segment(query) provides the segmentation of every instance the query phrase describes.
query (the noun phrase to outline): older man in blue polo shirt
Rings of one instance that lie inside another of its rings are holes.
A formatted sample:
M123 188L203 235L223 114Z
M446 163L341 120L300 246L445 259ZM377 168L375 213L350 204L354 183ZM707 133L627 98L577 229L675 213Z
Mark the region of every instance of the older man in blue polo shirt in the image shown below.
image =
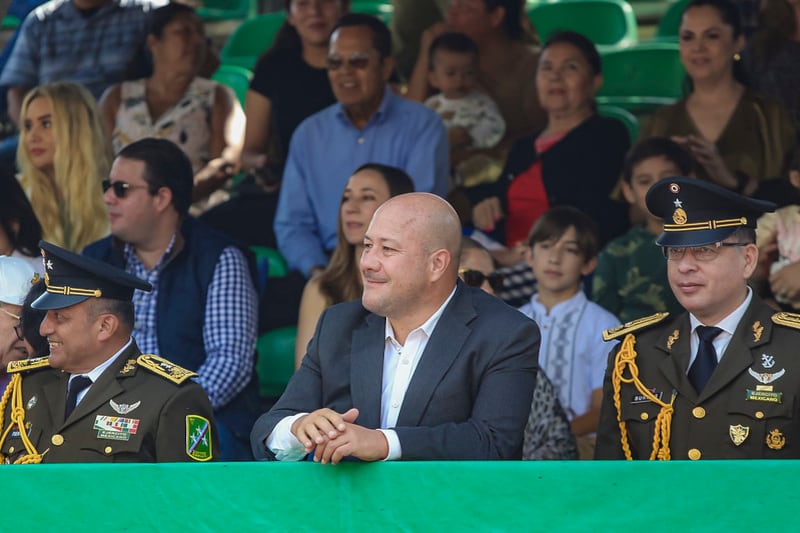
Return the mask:
M431 110L393 94L387 83L394 66L391 56L391 37L387 27L379 20L368 15L354 13L342 17L332 35L328 59L329 77L337 103L311 116L300 125L292 137L274 224L279 248L292 267L307 276L326 265L329 253L335 246L340 199L347 180L355 169L366 162L377 162L403 168L413 180L417 191L431 192L443 196L447 193L449 166L447 134L439 117Z

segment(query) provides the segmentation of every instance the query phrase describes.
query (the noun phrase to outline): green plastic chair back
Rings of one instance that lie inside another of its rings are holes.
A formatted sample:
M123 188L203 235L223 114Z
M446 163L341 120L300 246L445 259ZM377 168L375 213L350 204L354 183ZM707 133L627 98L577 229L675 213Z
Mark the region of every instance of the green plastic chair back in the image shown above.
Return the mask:
M388 25L390 23L394 8L390 1L382 0L354 0L350 6L350 11L356 13L363 13L375 16Z
M672 41L677 42L679 30L683 12L690 0L675 0L669 7L659 22L656 33L656 40L663 41Z
M252 245L250 249L254 254L257 264L262 264L262 260L266 261L268 269L268 277L273 278L286 276L288 272L288 265L285 259L278 250L266 246Z
M0 24L0 29L9 30L13 30L17 28L21 23L20 19L12 15L6 15L2 20Z
M267 398L277 397L282 394L289 380L294 373L294 349L297 330L297 326L290 326L266 332L257 339L257 352L258 356L257 371L259 378L260 396Z
M256 15L258 6L258 0L203 0L203 6L197 9L197 13L201 20L210 21L245 19Z
M606 52L602 55L604 82L598 93L596 100L601 105L611 105L621 107L633 113L651 111L659 107L673 103L683 96L682 91L685 70L680 60L677 43L643 43L633 47Z
M638 32L636 18L630 5L625 0L562 0L558 1L528 4L525 11L543 43L553 33L558 30L573 30L586 36L600 49L629 46L638 42Z
M239 66L222 64L212 76L212 80L227 86L233 90L243 108L245 105L245 101L246 95L253 73L248 69Z
M628 131L631 143L635 143L638 138L639 138L640 126L639 122L635 115L620 107L605 105L600 105L598 108L598 114L605 117L617 119L625 125Z
M285 10L280 12L269 13L257 16L245 21L231 34L220 52L221 62L227 65L234 65L253 70L259 57L271 46L276 35L286 18Z

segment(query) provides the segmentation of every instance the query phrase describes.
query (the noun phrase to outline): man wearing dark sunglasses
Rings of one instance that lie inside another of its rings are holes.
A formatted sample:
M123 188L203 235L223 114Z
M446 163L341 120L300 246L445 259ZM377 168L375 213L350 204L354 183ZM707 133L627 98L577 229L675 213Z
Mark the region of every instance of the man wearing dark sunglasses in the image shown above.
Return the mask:
M332 34L327 61L329 78L337 103L307 118L293 134L285 167L274 227L279 249L291 267L306 276L328 264L328 255L336 244L339 199L349 176L364 163L380 163L401 168L413 179L416 190L446 195L448 187L449 159L446 131L440 119L432 110L394 94L387 84L394 66L391 50L391 37L385 23L369 15L354 13L343 16Z
M209 396L219 426L221 459L226 460L250 459L248 434L258 410L258 391L254 372L257 325L257 300L250 252L190 216L188 212L192 197L193 179L191 165L182 151L170 141L148 138L126 146L115 159L108 179L103 183L104 199L108 208L111 236L89 245L83 253L111 264L150 282L154 286L151 293L137 290L134 295L136 319L133 336L144 353L155 353L199 374L197 379Z
M0 256L0 396L5 389L10 378L6 373L6 368L9 362L24 359L28 356L19 328L23 302L33 283L38 279L38 275L29 262L19 258L6 256Z

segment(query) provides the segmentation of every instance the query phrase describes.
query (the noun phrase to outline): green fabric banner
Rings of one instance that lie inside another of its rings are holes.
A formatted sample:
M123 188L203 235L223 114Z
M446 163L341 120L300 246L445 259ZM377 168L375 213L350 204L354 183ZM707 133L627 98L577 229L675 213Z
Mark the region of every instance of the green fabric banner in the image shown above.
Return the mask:
M664 463L590 462L510 462L390 463L323 465L305 462L296 464L262 463L152 464L126 465L21 465L0 467L0 479L4 488L0 532L72 531L223 531L228 532L251 531L379 532L390 531L644 531L648 532L733 531L762 527L791 531L798 525L792 511L800 506L800 461L687 462Z

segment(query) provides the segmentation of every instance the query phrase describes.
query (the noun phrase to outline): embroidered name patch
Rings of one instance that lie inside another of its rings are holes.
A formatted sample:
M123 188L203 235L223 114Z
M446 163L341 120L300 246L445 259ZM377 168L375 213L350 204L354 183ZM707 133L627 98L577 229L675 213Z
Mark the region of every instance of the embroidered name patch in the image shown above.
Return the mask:
M648 403L652 401L646 396L641 394L635 394L632 399L630 403L633 404ZM658 392L654 389L649 389L652 394L659 400L662 400L663 392Z
M782 392L773 392L767 391L746 389L746 400L751 401L758 401L782 404Z

